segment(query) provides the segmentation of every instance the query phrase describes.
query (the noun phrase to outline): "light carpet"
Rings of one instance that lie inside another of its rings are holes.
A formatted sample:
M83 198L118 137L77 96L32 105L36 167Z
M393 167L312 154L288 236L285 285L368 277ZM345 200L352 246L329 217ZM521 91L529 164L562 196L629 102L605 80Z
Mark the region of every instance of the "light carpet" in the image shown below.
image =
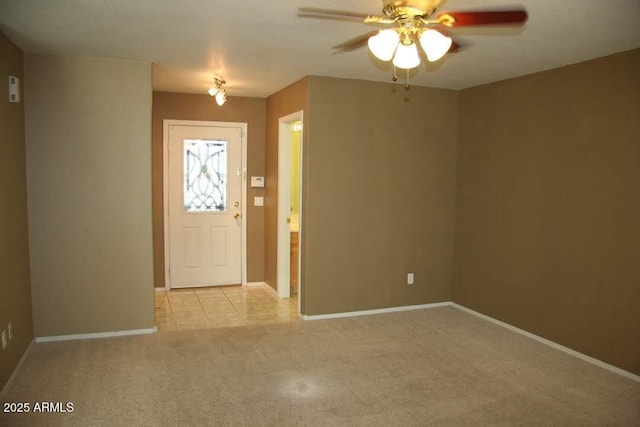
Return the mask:
M73 402L73 412L57 413L0 414L1 426L434 426L640 426L640 383L583 361L450 306L394 313L263 326L249 326L193 331L165 332L152 335L35 344L1 398L1 402Z

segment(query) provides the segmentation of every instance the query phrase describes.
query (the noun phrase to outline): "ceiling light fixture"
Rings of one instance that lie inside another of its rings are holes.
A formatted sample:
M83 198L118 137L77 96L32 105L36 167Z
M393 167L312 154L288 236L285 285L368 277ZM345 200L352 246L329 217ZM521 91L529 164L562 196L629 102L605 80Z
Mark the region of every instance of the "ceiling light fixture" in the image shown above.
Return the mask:
M385 29L387 30L382 30L375 35L370 37L368 40L368 45L371 52L379 59L383 61L390 61L393 57L397 46L400 40L399 34L394 29Z
M433 62L438 60L446 54L452 45L452 39L433 29L421 29L411 23L396 29L392 29L382 30L375 35L370 37L368 41L368 45L370 50L374 56L383 61L388 61L393 60L393 63L396 67L409 70L416 67L421 63L416 44L418 40L427 57L428 61Z
M437 61L448 52L455 52L461 47L446 34L448 28L475 26L506 25L521 26L525 24L528 18L527 12L522 7L503 10L455 11L435 13L445 0L383 0L382 15L372 15L355 12L309 7L298 8L298 15L304 17L353 21L380 26L392 26L392 28L369 32L332 47L344 51L350 51L358 48L366 41L372 54L383 62L393 61L393 81L397 81L396 68L406 69L407 81L405 88L409 89L410 70L419 66L421 61L419 51L423 50L429 62ZM418 43L422 49L417 48Z
M227 92L223 89L216 93L215 97L216 103L220 106L221 106L225 103L227 99L226 93Z
M226 91L225 87L226 81L221 78L214 77L214 86L210 88L208 92L211 96L215 97L216 102L220 107L225 103L227 98Z
M427 56L427 59L431 62L437 61L447 53L451 47L452 43L452 39L435 30L429 29L420 34L419 39L421 45Z
M404 42L397 45L394 58L393 59L393 63L396 67L404 69L412 69L416 67L420 64L420 60L417 48L414 43L405 44Z

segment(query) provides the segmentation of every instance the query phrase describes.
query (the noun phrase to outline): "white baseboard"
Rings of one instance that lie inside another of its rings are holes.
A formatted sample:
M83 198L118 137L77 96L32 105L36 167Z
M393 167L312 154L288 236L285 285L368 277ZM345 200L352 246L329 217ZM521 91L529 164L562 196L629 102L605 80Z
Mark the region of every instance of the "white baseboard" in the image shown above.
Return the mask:
M522 335L541 343L587 362L640 383L640 376L627 371L564 346L504 322L478 312L456 303L452 302L436 303L419 305L405 306L360 311L336 313L317 315L299 315L304 320L313 320L332 319L367 315L388 313L412 310L450 306L478 317Z
M475 311L464 306L452 302L451 306L481 318L495 324L527 337L558 350L595 365L635 381L640 382L640 376L637 375L594 358L534 334L522 329Z
M278 294L277 290L272 287L267 283L265 281L264 285L265 283L266 288L272 292L272 294L278 298L280 298Z
M2 396L5 390L7 390L13 382L16 375L22 366L27 355L30 352L36 341L34 337L26 349L18 362L15 367L12 373L7 381L0 391L0 396Z
M277 297L279 297L276 290L269 285L268 283L264 282L249 282L245 285L249 288L261 287L265 287L267 290L272 291L273 295Z
M66 335L56 336L36 337L35 340L38 343L73 340L94 339L114 337L138 335L157 333L157 327L154 326L153 328L132 330L115 331L84 334Z
M254 287L260 287L267 284L264 282L247 282L245 286L249 288Z
M305 320L313 320L330 319L350 317L366 315L390 313L395 312L414 310L420 309L441 307L450 306L452 302L441 302L435 303L418 305L404 306L386 308L349 312L334 313L317 315L305 315L301 314L300 317Z

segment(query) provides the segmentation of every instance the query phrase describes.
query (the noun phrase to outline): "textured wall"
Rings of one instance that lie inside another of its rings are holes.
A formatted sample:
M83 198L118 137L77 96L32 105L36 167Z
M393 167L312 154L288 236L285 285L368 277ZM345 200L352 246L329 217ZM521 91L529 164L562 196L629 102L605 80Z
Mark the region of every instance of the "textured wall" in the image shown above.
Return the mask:
M64 335L148 328L154 327L151 190L151 65L144 62L93 58L27 55L25 65L27 153L29 220L34 327L36 336Z
M24 108L24 96L21 103L9 103L7 94L0 98L0 201L0 269L2 276L0 283L0 330L6 330L9 322L13 322L14 337L0 356L0 391L9 378L13 370L33 338L29 265L27 214ZM19 77L24 88L23 69L23 54L10 40L0 33L0 81L6 84L9 75Z
M462 91L461 97L455 252L454 301L481 312L640 375L640 49L584 63Z
M186 94L162 92L155 92L153 96L152 128L153 142L153 201L154 233L154 257L155 285L161 287L165 286L164 245L163 182L162 176L163 164L163 119L192 120L247 123L247 164L247 176L265 176L265 120L266 100L259 98L232 97L221 107L216 104L214 98L208 95ZM264 196L264 189L247 187L247 278L249 282L264 282L264 208L253 206L253 197Z
M406 92L401 85L312 76L310 80L310 114L304 118L308 121L308 141L303 150L305 182L302 232L306 239L302 277L302 296L306 314L313 315L448 301L451 297L458 99L457 92L416 87ZM415 273L415 285L407 285L408 272Z

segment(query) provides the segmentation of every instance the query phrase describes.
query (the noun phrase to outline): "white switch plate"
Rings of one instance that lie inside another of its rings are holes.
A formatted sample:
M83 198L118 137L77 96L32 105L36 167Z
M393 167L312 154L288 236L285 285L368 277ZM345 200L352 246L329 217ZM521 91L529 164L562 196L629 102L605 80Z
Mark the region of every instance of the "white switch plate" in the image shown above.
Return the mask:
M20 79L15 76L9 76L9 102L15 103L20 102Z
M264 206L264 197L260 196L255 196L254 199L254 206Z
M407 284L410 285L414 284L414 273L408 273L407 276Z
M253 188L263 188L265 185L265 178L261 176L252 176L250 181L252 189Z

